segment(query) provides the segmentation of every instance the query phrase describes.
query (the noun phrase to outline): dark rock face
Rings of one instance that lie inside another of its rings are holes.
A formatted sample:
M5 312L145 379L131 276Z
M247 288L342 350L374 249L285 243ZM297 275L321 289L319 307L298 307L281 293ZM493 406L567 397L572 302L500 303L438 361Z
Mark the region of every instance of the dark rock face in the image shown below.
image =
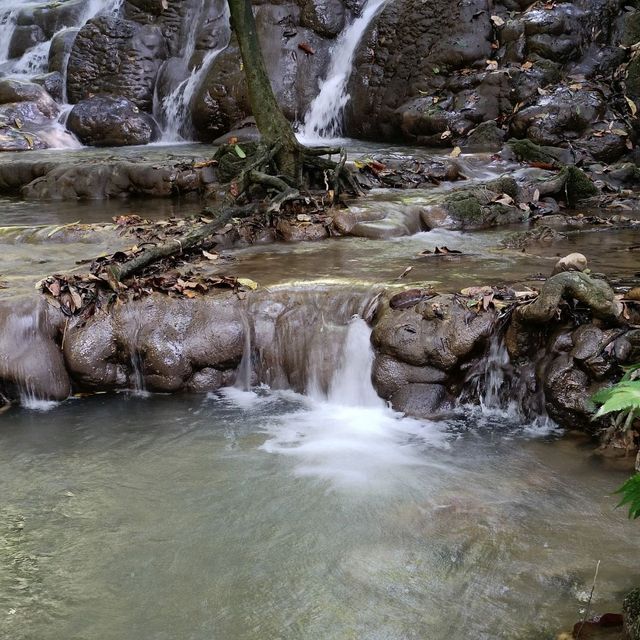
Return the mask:
M382 397L390 401L395 409L417 417L429 418L451 408L452 400L449 392L459 375L460 366L482 348L492 331L496 318L492 312L472 312L453 296L439 295L418 303L407 309L393 309L385 305L374 322L372 341L378 352L373 369L373 380L375 388Z
M63 101L63 93L64 89L63 84L63 76L58 72L52 72L39 76L33 77L32 80L35 84L42 86L53 99L59 103Z
M141 112L135 104L123 97L97 96L80 102L72 109L67 122L68 129L72 132L85 144L96 146L121 146L146 144L157 138L159 134L158 128L152 117L145 113Z
M144 25L110 16L101 16L90 21L82 28L75 38L69 59L67 85L69 100L74 103L96 94L107 94L125 97L143 111L151 111L156 77L159 67L168 54L160 27Z
M603 117L605 110L605 103L601 93L594 91L583 91L575 92L565 88L559 88L552 94L548 96L542 96L535 105L522 110L517 113L511 125L511 132L514 137L521 138L527 138L537 144L552 146L560 146L564 140L577 139L594 123Z
M317 79L324 77L329 61L328 51L332 40L303 25L300 8L292 3L279 4L263 4L256 8L256 25L265 61L275 94L286 116L292 121L301 120L318 91ZM194 129L199 139L209 142L225 133L250 114L246 85L236 41L233 37L227 49L214 60L192 102L192 117ZM302 44L309 47L316 53L308 54L298 47Z
M490 12L488 3L484 0L454 5L444 0L438 0L426 4L416 0L387 4L376 24L360 47L350 85L352 100L347 109L348 132L366 137L397 137L401 131L404 110L416 109L415 100L424 93L430 98L444 87L450 72L485 60L491 56L490 40L491 34ZM440 110L432 100L436 113ZM429 101L422 102L426 110Z
M306 27L316 32L318 35L330 38L337 36L344 27L346 20L346 14L345 7L340 0L306 0L302 8L301 21L302 26Z
M18 26L13 33L9 47L9 58L19 58L30 48L42 42L46 42L46 37L43 30L37 25L34 24L30 25Z
M79 30L78 28L67 28L57 33L52 39L49 54L48 67L50 72L57 72L62 74L65 70L76 36Z
M387 5L360 45L350 85L351 100L346 110L347 132L355 137L401 139L429 146L458 146L481 149L485 142L480 124L495 121L489 145L494 148L507 133L545 145L579 147L587 158L610 163L629 153L628 141L636 136L628 127L613 125L618 133L604 132L599 123L622 122L628 114L619 86L612 82L613 76L626 78L626 94L640 102L640 63L617 45L638 41L640 10L614 0L567 2L532 9L528 4L507 0L489 5L485 0L473 0L452 8L449 3L405 0ZM509 131L503 122L516 114Z

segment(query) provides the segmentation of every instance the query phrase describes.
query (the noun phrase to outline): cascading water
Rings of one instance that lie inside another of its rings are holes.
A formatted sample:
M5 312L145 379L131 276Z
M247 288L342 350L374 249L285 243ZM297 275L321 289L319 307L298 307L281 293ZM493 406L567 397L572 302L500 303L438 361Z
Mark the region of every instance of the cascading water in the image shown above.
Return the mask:
M181 82L166 96L161 101L160 112L159 116L163 124L162 142L180 142L190 135L190 106L196 92L212 64L221 52L225 50L228 45L231 35L228 6L226 1L222 3L220 19L224 32L221 39L222 45L207 52L201 63L194 68L188 77ZM198 29L191 29L181 56L182 65L187 69L195 52ZM192 24L200 24L208 6L207 0L203 0L198 7ZM154 112L159 110L154 108Z
M312 103L305 117L304 124L300 132L300 139L308 141L339 137L342 133L343 111L350 98L348 91L348 85L352 72L355 53L368 27L389 0L368 0L361 13L341 34L332 50L330 67L326 77L322 82L319 93Z
M27 81L31 81L35 76L46 73L48 69L49 54L52 42L57 35L71 28L80 28L91 19L100 14L118 15L125 0L90 0L76 19L76 25L66 25L55 32L50 39L36 44L28 49L18 58L10 59L10 44L17 26L19 13L31 5L39 3L25 2L17 5L11 0L0 0L0 68L6 77ZM38 129L38 136L52 148L77 148L81 146L77 139L64 126L71 106L64 103L60 105L62 114L57 120L53 120L49 125ZM63 64L62 74L63 98L66 94L66 64Z
M0 65L4 64L9 58L9 50L12 36L16 26L16 21L18 10L14 0L0 0Z
M347 331L339 366L334 375L329 387L328 398L329 402L341 405L367 407L383 407L384 403L375 390L371 381L374 353L371 343L371 329L361 317L355 315L350 322Z
M239 366L235 383L235 387L243 391L247 392L251 390L252 368L252 352L251 325L247 315L243 313L242 320L244 332L244 348L242 358Z

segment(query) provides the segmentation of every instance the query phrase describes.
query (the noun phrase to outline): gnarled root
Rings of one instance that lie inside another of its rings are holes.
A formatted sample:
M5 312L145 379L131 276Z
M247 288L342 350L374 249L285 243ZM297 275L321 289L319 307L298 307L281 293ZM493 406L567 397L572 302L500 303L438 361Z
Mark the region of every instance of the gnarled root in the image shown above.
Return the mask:
M513 312L507 334L507 346L511 356L515 358L525 355L531 346L530 332L551 321L558 316L560 306L563 300L575 300L589 307L594 317L613 323L618 322L623 310L621 303L615 299L615 294L609 285L603 280L596 280L581 272L561 272L548 279L542 288L538 297L532 303L516 308Z

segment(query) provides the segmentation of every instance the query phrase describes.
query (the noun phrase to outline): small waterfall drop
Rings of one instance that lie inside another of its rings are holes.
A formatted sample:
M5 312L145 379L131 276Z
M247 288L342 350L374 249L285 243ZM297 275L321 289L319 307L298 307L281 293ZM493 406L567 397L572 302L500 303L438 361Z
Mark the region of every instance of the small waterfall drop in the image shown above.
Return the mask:
M251 324L248 315L244 314L242 318L242 322L244 330L244 346L242 358L238 369L235 384L236 388L246 392L251 391L252 371L252 351Z
M384 402L377 394L372 383L372 370L374 358L374 353L371 343L371 329L361 317L355 315L350 322L342 351L340 364L331 381L327 398L329 402L340 405L360 407L384 407Z
M9 59L9 49L12 36L16 26L18 8L16 6L14 0L0 0L0 66Z
M162 98L159 109L154 108L154 112L159 111L159 115L163 125L162 142L180 142L190 135L190 107L195 94L212 64L218 56L228 45L231 35L230 21L228 5L225 0L221 9L221 17L225 31L222 37L222 45L207 52L201 62L191 71L190 75L176 86L169 94ZM190 61L194 54L196 49L197 28L191 28L181 58L184 67L188 68ZM203 0L196 12L192 24L199 24L204 16L208 6L207 0Z
M300 134L301 139L311 141L326 138L334 138L342 135L343 111L350 98L348 91L348 85L353 69L353 60L357 49L368 27L389 0L367 0L361 14L342 32L332 50L330 67L326 77L322 82L319 93L312 103L306 115Z

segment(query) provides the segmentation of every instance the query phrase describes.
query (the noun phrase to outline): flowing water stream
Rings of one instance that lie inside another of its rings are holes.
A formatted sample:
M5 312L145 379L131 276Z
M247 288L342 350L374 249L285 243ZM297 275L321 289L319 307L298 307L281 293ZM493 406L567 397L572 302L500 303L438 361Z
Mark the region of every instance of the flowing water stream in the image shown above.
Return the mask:
M301 141L310 142L342 137L343 111L350 98L348 91L348 85L353 69L353 61L357 48L370 24L389 0L367 0L360 14L343 31L332 49L330 66L325 78L320 84L319 93L312 103L305 117L300 135Z
M602 560L594 611L617 610L622 592L639 581L640 540L610 494L624 476L596 466L581 441L558 441L550 434L471 411L455 420L439 424L400 419L380 405L355 406L333 396L320 399L258 389L248 393L236 390L210 397L102 397L68 402L44 414L23 410L3 418L0 433L0 481L4 490L0 511L0 636L1 640L144 639L242 640L445 639L477 640L552 637L551 632L572 626L584 610L596 561Z

